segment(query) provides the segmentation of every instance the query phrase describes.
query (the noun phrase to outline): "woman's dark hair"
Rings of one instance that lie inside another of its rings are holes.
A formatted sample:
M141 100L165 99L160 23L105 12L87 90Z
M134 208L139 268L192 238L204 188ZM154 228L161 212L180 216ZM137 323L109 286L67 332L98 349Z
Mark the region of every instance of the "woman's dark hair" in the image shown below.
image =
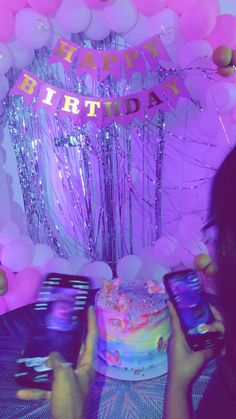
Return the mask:
M210 203L209 217L210 223L215 225L217 229L216 248L216 254L218 269L216 283L218 294L219 306L221 310L224 320L226 335L226 349L233 366L236 370L236 146L227 156L218 170L213 180Z

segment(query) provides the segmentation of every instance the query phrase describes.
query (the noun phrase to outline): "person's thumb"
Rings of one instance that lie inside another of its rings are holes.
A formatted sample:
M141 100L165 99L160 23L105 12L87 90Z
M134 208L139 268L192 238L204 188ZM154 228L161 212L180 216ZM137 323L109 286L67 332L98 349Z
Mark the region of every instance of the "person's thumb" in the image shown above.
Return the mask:
M51 368L52 368L55 373L59 370L63 368L66 368L71 366L71 363L68 363L64 358L59 352L52 352L51 354L50 352L49 358L47 362L47 365Z
M206 328L207 326L207 331L210 332L220 332L222 334L222 338L223 336L225 331L224 327L223 322L216 320L214 323L210 324L207 325Z

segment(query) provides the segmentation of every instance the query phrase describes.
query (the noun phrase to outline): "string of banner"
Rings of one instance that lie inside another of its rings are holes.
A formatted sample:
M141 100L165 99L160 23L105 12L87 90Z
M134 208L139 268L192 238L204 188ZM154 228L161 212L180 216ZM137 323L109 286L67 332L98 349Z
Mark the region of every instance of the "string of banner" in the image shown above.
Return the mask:
M59 118L69 117L74 124L82 125L93 120L99 127L108 125L113 122L125 126L135 118L143 120L147 114L152 119L157 111L168 111L171 107L175 108L180 96L190 98L189 94L181 78L176 74L169 75L165 80L150 88L134 94L120 97L108 98L96 98L79 95L63 90L43 81L28 71L23 70L19 76L10 92L10 95L20 95L24 98L26 105L30 107L33 101L35 111L41 108L46 108L50 115L57 113ZM119 79L125 76L130 77L137 71L143 73L149 70L153 70L164 60L170 60L168 54L161 41L158 34L134 49L130 48L120 51L100 51L78 46L73 43L62 38L59 39L49 60L50 63L61 63L67 73L75 64L77 75L87 72L95 79L100 82L108 76L113 76Z

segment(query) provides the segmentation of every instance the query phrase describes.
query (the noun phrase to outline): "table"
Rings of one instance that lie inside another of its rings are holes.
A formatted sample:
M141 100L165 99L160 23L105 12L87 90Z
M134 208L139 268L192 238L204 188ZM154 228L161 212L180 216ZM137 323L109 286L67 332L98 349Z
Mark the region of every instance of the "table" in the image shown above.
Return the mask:
M89 397L90 398L88 415L88 419L162 419L164 393L166 382L166 375L145 381L131 382L116 380L105 377L97 373L94 380ZM0 316L0 419L49 419L49 401L26 401L18 400L15 395L19 388L14 380L15 364L17 357L24 346L32 326L31 315L32 306L26 306L21 308ZM193 390L193 402L194 408L196 408L215 369L215 363L213 360L203 372L194 385Z

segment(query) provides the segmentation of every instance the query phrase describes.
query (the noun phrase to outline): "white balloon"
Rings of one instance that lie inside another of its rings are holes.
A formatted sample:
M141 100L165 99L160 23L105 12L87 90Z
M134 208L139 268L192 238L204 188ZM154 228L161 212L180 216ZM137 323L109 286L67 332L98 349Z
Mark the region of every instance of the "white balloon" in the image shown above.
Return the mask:
M11 51L13 57L12 62L12 66L17 68L22 69L26 67L31 64L34 58L35 54L34 49L32 48L28 48L19 41L15 40L7 44L9 48Z
M198 70L191 70L187 75L184 81L186 87L190 94L193 99L198 101L202 104L201 105L205 104L206 98L206 92L209 86L209 81L207 77L206 78L204 74L200 74Z
M34 244L32 240L29 236L25 235L21 235L19 239L22 243L33 246Z
M138 20L136 24L132 29L130 32L124 34L123 36L130 46L134 46L140 44L149 38L149 18L143 15L139 14Z
M112 279L113 276L112 271L110 267L107 263L100 261L97 261L90 263L83 268L81 269L81 273L84 275L99 277L103 278L103 277L108 280Z
M122 282L126 282L135 280L140 270L142 265L142 261L138 256L132 255L127 255L120 259L117 264L117 273L120 278L121 278Z
M177 14L170 9L166 8L159 13L149 18L149 38L157 34L160 34L161 40L165 46L169 46L173 44L178 38L180 33L179 20Z
M43 271L44 269L44 273L54 273L69 274L73 275L73 269L67 259L59 258L53 257L55 258L50 259L46 262Z
M90 23L86 30L84 32L85 37L92 40L99 41L100 41L106 38L110 33L110 29L107 24L105 20L103 11L101 10L92 10L92 18Z
M0 100L4 99L4 98L7 94L9 90L9 84L8 80L6 76L2 75L1 77L0 75Z
M158 282L162 282L163 278L163 276L169 272L170 272L170 268L163 266L156 262L157 263L153 263L146 266L143 266L141 275L141 279L145 281L152 280L158 283Z
M109 265L104 262L100 261L95 261L97 262L93 262L86 265L81 269L79 273L82 275L87 276L90 278L91 282L91 288L93 289L97 289L101 288L103 281L104 280L102 279L111 280L113 276L112 271Z
M178 258L175 254L175 250L177 245L177 241L174 237L170 236L169 237L161 236L157 241L154 246L154 252L156 261L161 265L167 266L171 266L172 267L178 265L180 262Z
M211 138L211 142L212 144L217 137L218 132L219 133L222 128L220 117L216 111L217 110L211 109L205 109L204 111L200 113L199 117L197 119L197 126L200 132L209 138Z
M34 252L33 256L32 265L33 266L43 267L50 258L51 260L54 256L52 249L48 246L49 245L39 243L35 245L34 246Z
M236 86L231 83L227 82L221 82L217 83L212 83L209 87L206 96L206 102L209 107L209 108L218 109L223 112L227 112L229 111L235 106L236 102Z
M138 18L138 12L130 0L117 0L114 4L107 6L104 10L104 16L108 26L113 31L119 33L126 33L132 30L137 22Z
M0 231L0 244L2 245L6 245L11 242L16 240L19 239L20 234L18 226L14 223L10 221L8 221L3 227Z
M25 8L16 13L15 33L16 37L21 43L27 47L31 48L36 49L48 44L52 36L51 24L48 19L44 16L40 14L35 12L30 8Z
M1 256L1 261L3 265L15 272L17 272L30 266L33 256L33 246L30 245L23 242L20 239L13 241L4 246Z
M201 253L208 254L208 250L206 245L203 242L195 240L189 240L191 241L186 241L182 243L178 243L176 250L176 252L181 260L181 264L182 262L186 268L193 269L194 267L194 257Z
M176 248L176 256L177 254L181 262L184 266L184 268L193 269L194 267L194 258L191 252L188 248L188 247L183 245L183 244L178 243L177 247Z
M53 32L52 38L51 39L47 46L50 49L54 49L58 41L62 37L69 40L70 42L71 38L71 33L67 31L66 31L61 27L59 22L57 21L56 17L54 17L49 19L52 26Z
M59 25L67 32L73 33L77 33L85 30L89 25L91 21L91 10L87 6L82 0L64 0L56 15L56 20Z
M83 256L78 255L74 255L68 258L68 262L69 262L73 270L74 274L79 274L82 269L86 266L85 265L89 264L89 260Z
M10 49L5 45L1 43L0 44L0 75L2 75L6 73L10 68L12 64L12 55Z
M178 239L183 243L186 243L186 241L190 241L194 239L198 241L201 237L201 229L203 225L203 223L201 219L198 215L194 214L188 214L190 215L183 216L179 223Z
M207 41L203 40L197 41L189 41L180 49L179 54L179 63L182 68L191 67L191 68L202 67L207 67L211 66L211 60L213 49L211 45Z

